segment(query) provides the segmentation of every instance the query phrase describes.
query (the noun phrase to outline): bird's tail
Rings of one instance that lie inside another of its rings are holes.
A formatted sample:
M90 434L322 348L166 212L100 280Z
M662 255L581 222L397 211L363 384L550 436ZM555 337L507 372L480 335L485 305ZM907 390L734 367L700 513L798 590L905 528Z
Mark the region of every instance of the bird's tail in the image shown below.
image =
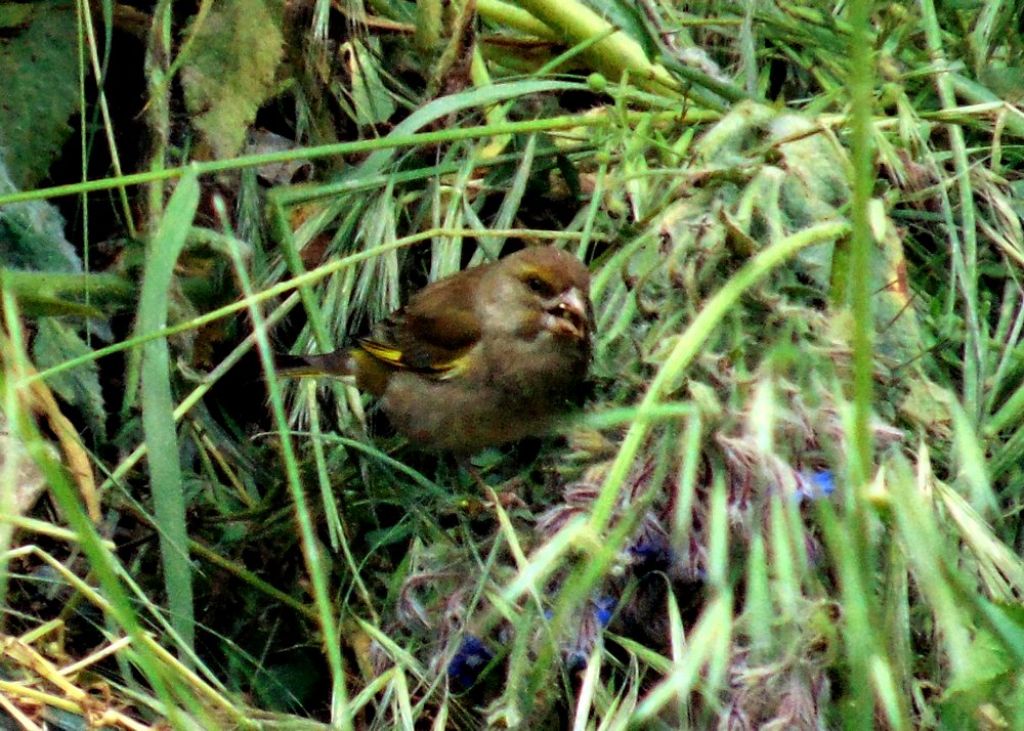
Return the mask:
M296 355L284 354L275 356L275 365L278 375L289 377L308 377L313 376L340 377L353 376L355 372L355 365L351 352L346 348L329 353L312 355Z

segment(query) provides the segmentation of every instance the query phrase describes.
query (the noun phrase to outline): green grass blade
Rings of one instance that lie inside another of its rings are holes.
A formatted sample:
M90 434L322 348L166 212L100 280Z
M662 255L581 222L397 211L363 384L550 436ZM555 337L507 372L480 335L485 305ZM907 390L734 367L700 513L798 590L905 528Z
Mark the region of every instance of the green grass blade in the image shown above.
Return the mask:
M195 619L194 614L191 565L189 558L183 481L181 471L179 446L173 413L174 405L171 384L171 363L167 339L157 339L144 343L142 353L142 421L148 452L154 508L159 530L164 581L172 623L182 643L190 650L194 647ZM149 243L139 308L137 331L140 335L162 329L167 320L175 264L184 244L199 202L199 184L195 173L182 178L170 200L157 230Z

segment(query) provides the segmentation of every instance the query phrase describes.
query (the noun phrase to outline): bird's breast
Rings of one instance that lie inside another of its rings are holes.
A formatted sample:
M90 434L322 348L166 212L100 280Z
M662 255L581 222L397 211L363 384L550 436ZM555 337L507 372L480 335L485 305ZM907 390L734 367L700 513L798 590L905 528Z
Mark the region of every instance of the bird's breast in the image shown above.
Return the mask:
M512 399L508 391L464 379L448 381L430 380L409 372L395 372L381 401L382 407L395 429L421 447L464 454L472 454L488 447L496 446L546 432L555 412L534 398Z

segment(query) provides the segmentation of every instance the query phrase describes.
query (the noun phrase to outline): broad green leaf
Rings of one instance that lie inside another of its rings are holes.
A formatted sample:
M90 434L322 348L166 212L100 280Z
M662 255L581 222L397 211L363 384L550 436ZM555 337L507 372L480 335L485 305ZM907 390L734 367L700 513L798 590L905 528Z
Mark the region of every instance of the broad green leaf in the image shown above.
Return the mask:
M106 437L104 404L96 360L58 374L48 380L49 385L62 399L80 410L96 438L103 441ZM33 358L37 368L45 369L76 357L88 354L93 351L82 339L74 328L60 318L47 317L39 320L33 344Z
M21 11L16 15L6 9L2 21L19 24L5 27L0 39L0 154L14 184L19 188L33 188L43 178L72 130L67 121L77 109L79 103L75 5L65 0L54 0L17 6Z
M8 4L0 6L0 28L5 30L29 24L33 13L33 9L31 5L25 4Z
M0 285L16 298L23 314L29 317L68 315L82 317L99 317L110 308L124 306L135 298L135 289L132 283L116 274L102 273L84 273L47 270L41 271L15 269L0 266Z
M242 149L249 125L254 121L257 110L271 96L276 70L283 56L282 5L278 0L224 0L215 4L207 16L196 15L186 33L191 35L191 44L182 74L186 105L213 158L231 157Z
M65 222L55 207L44 201L33 201L7 205L0 208L0 266L20 270L60 272L80 272L82 267L79 257L64 235ZM17 191L19 187L13 179L13 173L9 167L4 165L2 144L0 140L0 195ZM0 93L0 108L5 103ZM4 135L0 121L0 139Z

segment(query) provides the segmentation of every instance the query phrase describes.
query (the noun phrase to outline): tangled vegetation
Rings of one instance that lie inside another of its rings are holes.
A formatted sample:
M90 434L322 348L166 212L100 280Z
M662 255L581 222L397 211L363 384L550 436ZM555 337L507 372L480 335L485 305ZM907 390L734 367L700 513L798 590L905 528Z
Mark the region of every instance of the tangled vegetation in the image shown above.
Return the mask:
M1024 563L1021 559L1024 421L1024 235L1021 220L1024 42L1020 3L759 3L587 0L200 0L48 0L0 4L0 421L0 725L21 728L396 728L995 729L1024 727ZM429 281L539 243L567 248L589 265L597 327L586 404L557 434L459 460L413 449L348 381L281 378L275 355L326 352L359 336Z

